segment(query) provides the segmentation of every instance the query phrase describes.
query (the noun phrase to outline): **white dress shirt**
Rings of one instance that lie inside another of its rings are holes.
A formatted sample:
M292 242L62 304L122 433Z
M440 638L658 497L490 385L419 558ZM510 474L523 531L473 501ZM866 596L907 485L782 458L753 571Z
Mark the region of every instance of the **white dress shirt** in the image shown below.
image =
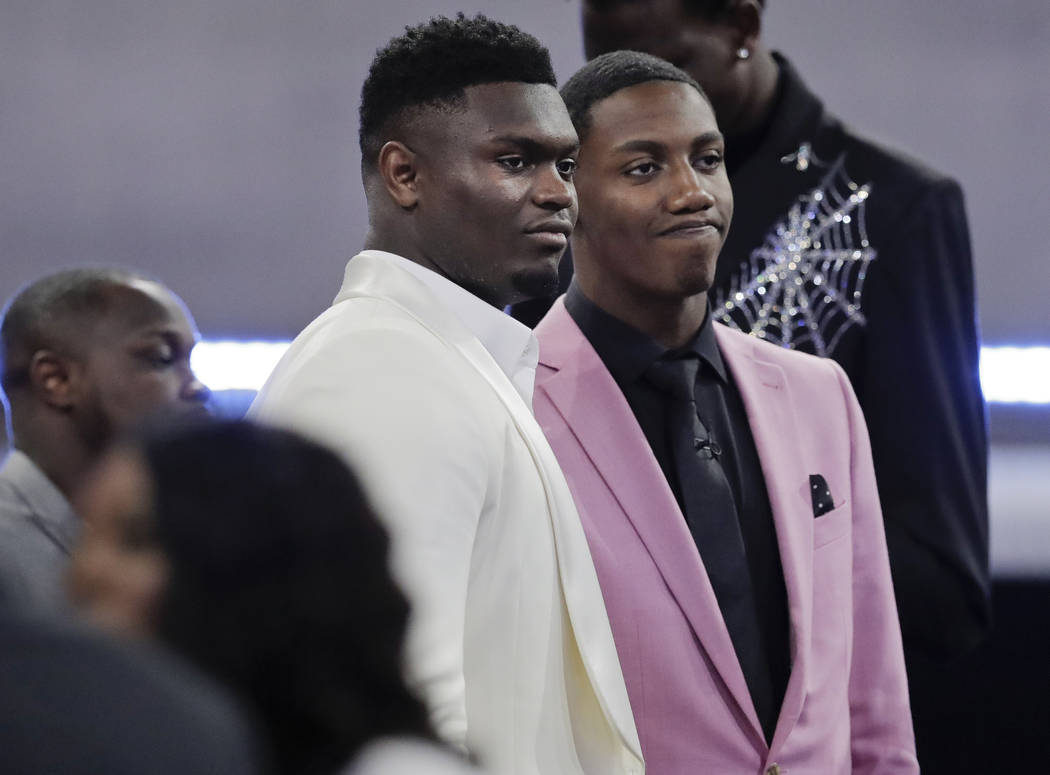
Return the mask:
M445 277L413 261L392 253L376 250L367 250L360 253L395 264L419 279L460 321L481 343L508 377L531 411L535 377L539 352L538 343L531 329L500 310L483 301Z

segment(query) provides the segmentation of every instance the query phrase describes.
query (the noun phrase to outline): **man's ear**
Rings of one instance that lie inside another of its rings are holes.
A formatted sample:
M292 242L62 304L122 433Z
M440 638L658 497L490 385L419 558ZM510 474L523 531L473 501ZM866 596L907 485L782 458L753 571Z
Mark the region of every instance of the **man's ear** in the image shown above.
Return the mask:
M732 0L726 16L726 22L732 30L734 37L733 45L736 50L745 49L752 54L758 45L761 31L761 18L763 7L760 0Z
M28 372L31 391L47 405L60 411L69 411L75 403L79 367L68 358L45 348L34 353L30 361Z
M387 141L378 154L378 172L388 193L396 204L403 209L412 210L419 200L417 155L400 141Z

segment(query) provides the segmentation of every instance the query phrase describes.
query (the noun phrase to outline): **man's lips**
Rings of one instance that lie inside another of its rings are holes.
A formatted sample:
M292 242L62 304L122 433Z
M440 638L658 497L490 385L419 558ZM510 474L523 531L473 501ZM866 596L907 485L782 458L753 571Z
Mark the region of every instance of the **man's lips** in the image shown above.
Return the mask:
M552 247L566 247L568 238L572 231L572 223L559 219L550 219L531 225L525 229L525 233L536 240Z
M657 232L658 236L686 237L701 236L713 233L720 233L721 229L720 225L713 221L698 219L687 219L675 223Z

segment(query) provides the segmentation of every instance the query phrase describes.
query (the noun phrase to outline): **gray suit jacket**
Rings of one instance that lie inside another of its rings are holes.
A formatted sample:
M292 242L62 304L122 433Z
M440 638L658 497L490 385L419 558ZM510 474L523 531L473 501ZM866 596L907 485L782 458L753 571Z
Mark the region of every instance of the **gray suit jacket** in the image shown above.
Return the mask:
M11 604L43 611L60 609L65 606L64 575L80 526L66 498L27 455L14 449L0 469L0 598Z

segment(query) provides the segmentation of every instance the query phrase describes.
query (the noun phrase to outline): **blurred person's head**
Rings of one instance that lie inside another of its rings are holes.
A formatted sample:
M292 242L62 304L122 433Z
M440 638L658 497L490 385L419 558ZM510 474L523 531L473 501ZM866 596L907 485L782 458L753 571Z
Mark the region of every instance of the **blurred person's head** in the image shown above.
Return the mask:
M731 137L755 127L768 111L775 92L777 66L761 40L762 16L765 0L584 0L582 16L585 53L588 59L617 50L635 50L663 58L691 75L709 96L723 131Z
M208 391L193 374L189 356L200 334L184 304L162 284L121 269L67 269L41 278L21 290L6 307L0 329L0 380L8 403L14 446L32 458L68 495L84 471L112 439L151 416L203 413Z
M231 688L255 714L274 749L282 772L319 773L336 771L364 743L382 734L429 734L424 710L402 683L401 649L409 604L388 574L387 536L375 518L354 476L334 454L291 433L240 422L211 424L116 447L88 481L79 503L88 528L73 561L72 594L93 619L110 628L157 638Z
M706 293L713 282L716 263L733 215L733 198L724 164L724 142L710 104L701 88L689 75L665 61L639 52L617 51L591 60L564 84L562 94L581 138L580 167L576 180L581 212L572 240L576 280L584 294L603 309L674 347L653 325L654 320L681 320L686 329L670 334L692 335L706 310Z
M530 34L480 15L469 19L460 14L457 18L438 17L410 29L377 52L362 90L360 121L362 169L369 209L370 232L365 246L397 253L437 272L496 307L552 293L557 287L557 267L576 216L576 199L572 183L577 139L557 91L548 51Z

